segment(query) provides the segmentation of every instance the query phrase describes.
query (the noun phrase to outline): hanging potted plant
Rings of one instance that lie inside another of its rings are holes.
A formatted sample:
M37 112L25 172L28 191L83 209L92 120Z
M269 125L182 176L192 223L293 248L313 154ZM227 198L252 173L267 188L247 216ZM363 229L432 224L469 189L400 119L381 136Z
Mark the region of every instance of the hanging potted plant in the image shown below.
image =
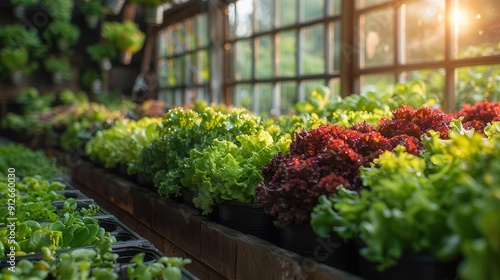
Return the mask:
M76 1L60 0L43 0L42 2L45 7L48 14L55 20L59 20L69 22L71 21L73 13L74 3Z
M47 51L47 47L42 43L36 29L28 28L20 24L11 24L9 25L5 25L0 28L0 42L2 42L4 47L19 48L21 47L26 48L31 57L40 57Z
M120 59L123 64L130 64L131 59L132 55L142 49L144 42L145 38L145 34L140 30L138 25L131 21L124 22L104 22L101 32L102 37L120 53Z
M102 43L97 43L87 46L86 51L89 55L90 59L99 65L101 69L107 71L111 69L111 59L114 59L117 55L116 50L109 43L101 42Z
M51 42L55 41L57 48L61 51L65 52L67 51L76 44L78 40L80 35L80 31L78 27L72 23L61 20L54 20L50 22L46 30L44 31L43 36L47 41Z
M51 56L43 61L46 70L52 75L52 80L54 84L59 85L66 81L70 80L72 76L71 66L67 57L59 57Z
M169 3L172 1L170 0L132 0L133 3L137 3L142 5L144 8L144 19L146 23L153 25L161 25L163 22L164 4Z
M26 7L35 5L39 3L39 0L10 0L10 1L14 6L13 15L14 13L15 17L20 19L24 18L25 14Z
M4 48L0 50L0 61L2 65L9 73L11 80L14 85L21 85L23 81L23 68L28 64L29 58L29 54L25 48Z
M99 20L104 17L105 14L102 8L101 4L101 0L86 0L81 4L80 8L85 17L86 22L88 27L93 29L97 27L99 23Z

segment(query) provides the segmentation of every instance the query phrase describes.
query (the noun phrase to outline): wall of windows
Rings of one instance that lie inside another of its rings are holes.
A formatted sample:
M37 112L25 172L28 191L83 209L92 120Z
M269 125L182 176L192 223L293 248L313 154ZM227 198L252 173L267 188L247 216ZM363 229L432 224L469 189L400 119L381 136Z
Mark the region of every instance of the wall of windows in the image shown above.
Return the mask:
M314 87L327 86L336 94L345 95L367 91L385 91L398 82L419 81L425 83L428 91L439 94L442 107L449 112L468 102L475 102L483 99L498 100L500 93L500 13L496 0L258 0L216 1L192 0L185 17L166 26L159 33L157 62L161 83L161 96L172 104L183 104L196 98L214 102L224 102L249 109L255 112L275 115L293 113L295 104L306 99ZM193 2L198 4L198 8L193 8Z

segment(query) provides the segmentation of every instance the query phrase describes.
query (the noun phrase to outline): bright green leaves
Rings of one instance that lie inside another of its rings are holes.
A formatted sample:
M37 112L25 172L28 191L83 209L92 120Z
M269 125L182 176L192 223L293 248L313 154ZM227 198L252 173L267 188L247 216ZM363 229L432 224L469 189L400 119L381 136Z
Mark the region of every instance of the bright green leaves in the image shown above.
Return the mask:
M164 279L171 280L182 280L182 267L192 262L190 259L184 259L176 257L168 257L164 256L159 259L155 262L151 263L144 263L145 253L139 253L132 258L130 262L136 265L127 267L127 273L128 279L134 280L138 279L143 280Z
M237 136L235 143L225 140L214 140L212 145L201 151L193 150L189 159L186 165L185 176L182 180L183 186L190 186L200 193L193 201L198 208L202 209L206 213L210 212L212 205L228 200L232 200L242 202L254 202L255 186L263 180L261 166L269 162L276 153L280 152L284 152L288 149L289 139L283 137L276 143L268 132L262 130L257 134L245 134Z

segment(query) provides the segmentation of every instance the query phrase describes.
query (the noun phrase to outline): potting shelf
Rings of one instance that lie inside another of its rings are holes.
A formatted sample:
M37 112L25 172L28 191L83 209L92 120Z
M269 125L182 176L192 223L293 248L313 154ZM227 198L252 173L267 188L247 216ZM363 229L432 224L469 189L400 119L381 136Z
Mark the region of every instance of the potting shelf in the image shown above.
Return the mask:
M73 185L94 200L131 229L146 239L168 256L177 256L191 259L192 263L187 266L188 270L201 279L236 279L240 280L271 279L306 279L310 280L329 279L361 279L354 275L317 262L311 258L301 256L268 242L226 227L202 215L200 211L188 205L169 199L160 197L157 193L122 177L116 172L96 166L88 160L72 158L71 162L66 162L71 174ZM62 152L55 152L64 165L67 154Z

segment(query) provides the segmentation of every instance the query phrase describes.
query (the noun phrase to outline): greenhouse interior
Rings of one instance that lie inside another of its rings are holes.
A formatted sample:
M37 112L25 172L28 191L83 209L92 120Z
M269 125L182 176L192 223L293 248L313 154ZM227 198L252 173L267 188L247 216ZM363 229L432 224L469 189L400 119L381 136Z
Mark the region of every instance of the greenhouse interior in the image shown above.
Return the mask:
M378 279L383 280L500 280L500 0L0 0L0 279L110 280L115 279L279 280L283 279L320 280Z

